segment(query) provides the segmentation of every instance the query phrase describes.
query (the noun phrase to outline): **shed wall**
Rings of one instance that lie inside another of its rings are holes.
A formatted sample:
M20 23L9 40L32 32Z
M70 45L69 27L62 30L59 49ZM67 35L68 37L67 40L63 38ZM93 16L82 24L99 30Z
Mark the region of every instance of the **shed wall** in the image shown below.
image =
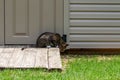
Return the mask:
M65 0L64 7L65 14L64 19L65 24L64 25L66 30L65 33L68 34L68 43L70 44L70 48L119 48L120 46L120 0L85 0Z

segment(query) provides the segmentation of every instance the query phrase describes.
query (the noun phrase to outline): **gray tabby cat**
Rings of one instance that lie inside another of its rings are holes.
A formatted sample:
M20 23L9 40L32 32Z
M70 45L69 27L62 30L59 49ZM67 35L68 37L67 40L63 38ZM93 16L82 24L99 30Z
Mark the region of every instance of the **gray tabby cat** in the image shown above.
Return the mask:
M42 34L41 34L38 38L36 42L36 47L44 48L47 47L58 47L60 50L60 52L64 52L66 48L66 47L69 45L65 43L61 37L60 34L56 33L46 32Z

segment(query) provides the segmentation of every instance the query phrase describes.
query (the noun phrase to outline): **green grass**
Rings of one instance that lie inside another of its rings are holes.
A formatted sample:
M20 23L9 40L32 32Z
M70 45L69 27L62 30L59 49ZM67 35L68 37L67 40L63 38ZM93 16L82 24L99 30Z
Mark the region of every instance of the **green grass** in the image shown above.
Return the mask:
M44 69L5 69L0 71L0 80L120 80L120 58L119 54L118 56L102 56L98 55L94 56L74 56L68 55L70 56L62 56L63 68L64 68L62 72L56 71L55 70L51 72L48 71Z

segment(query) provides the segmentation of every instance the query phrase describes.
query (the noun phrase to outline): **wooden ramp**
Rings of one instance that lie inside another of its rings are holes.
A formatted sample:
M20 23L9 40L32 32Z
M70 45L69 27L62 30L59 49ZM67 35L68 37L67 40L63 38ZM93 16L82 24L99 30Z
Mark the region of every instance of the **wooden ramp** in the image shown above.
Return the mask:
M62 69L62 67L60 55L59 48L27 48L23 50L20 50L22 49L18 47L16 48L6 47L8 48L0 48L0 68L40 68L55 69Z

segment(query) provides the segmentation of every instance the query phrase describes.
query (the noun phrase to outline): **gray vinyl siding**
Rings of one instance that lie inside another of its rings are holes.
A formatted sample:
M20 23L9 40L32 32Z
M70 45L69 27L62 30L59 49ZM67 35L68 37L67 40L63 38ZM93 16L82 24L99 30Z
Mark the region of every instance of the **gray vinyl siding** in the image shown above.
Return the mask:
M65 13L66 16L68 13L68 15L67 17L65 16L65 23L64 27L66 27L65 29L68 29L68 33L67 30L66 30L66 34L68 34L68 43L70 44L70 48L120 48L120 0L67 0L64 7L65 7ZM67 10L68 8L68 11L66 11ZM68 22L67 20L68 18Z

